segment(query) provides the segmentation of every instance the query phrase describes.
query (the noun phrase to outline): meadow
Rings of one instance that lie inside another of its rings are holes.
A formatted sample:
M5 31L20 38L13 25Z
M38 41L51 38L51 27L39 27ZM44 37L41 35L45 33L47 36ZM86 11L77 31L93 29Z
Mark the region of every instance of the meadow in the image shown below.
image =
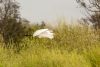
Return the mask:
M100 67L100 40L99 35L100 37L100 31L98 30L90 29L89 30L87 26L82 26L82 27L78 25L74 26L75 25L71 26L66 25L63 23L60 24L57 24L59 25L55 28L53 28L54 36L55 38L51 40L50 39L42 38L41 39L37 38L33 38L25 37L20 44L20 45L24 47L22 47L19 53L15 53L14 50L15 49L6 49L1 46L4 44L0 35L1 40L0 43L0 67ZM51 27L46 27L49 28Z

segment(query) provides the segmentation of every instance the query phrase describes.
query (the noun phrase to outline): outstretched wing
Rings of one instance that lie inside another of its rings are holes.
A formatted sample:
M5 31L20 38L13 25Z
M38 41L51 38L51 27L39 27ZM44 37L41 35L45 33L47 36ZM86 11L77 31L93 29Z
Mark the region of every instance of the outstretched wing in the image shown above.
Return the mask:
M54 33L48 30L43 32L37 37L42 38L48 38L53 39L54 38L53 34Z
M49 29L39 29L41 30L37 30L33 35L33 37L38 36L42 33L43 33Z
M46 29L39 29L41 30L37 30L33 35L33 37L38 36L36 37L42 38L46 38L53 39L54 38L53 31Z

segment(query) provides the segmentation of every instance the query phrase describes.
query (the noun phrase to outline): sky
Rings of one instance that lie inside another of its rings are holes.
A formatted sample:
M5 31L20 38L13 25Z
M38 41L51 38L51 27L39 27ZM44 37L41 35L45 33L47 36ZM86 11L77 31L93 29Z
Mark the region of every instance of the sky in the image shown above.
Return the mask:
M21 15L22 17L27 19L33 23L36 22L47 21L51 22L55 22L63 18L66 20L70 21L74 19L78 19L84 16L84 13L80 8L76 2L76 0L19 0L20 6L21 6L20 9Z

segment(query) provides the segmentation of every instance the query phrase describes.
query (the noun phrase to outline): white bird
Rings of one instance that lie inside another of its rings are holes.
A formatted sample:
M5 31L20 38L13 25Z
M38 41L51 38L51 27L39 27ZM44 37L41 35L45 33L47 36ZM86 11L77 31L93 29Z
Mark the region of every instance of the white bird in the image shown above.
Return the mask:
M54 38L54 34L53 31L52 31L48 29L42 29L35 31L35 33L33 35L33 37L46 38L53 39Z

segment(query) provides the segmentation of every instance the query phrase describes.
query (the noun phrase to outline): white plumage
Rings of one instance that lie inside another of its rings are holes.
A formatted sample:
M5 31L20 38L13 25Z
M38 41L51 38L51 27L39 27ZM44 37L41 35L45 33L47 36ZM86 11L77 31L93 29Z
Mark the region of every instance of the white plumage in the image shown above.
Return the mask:
M33 37L46 38L53 39L54 38L53 31L52 31L48 29L39 29L41 30L37 30L33 35Z

